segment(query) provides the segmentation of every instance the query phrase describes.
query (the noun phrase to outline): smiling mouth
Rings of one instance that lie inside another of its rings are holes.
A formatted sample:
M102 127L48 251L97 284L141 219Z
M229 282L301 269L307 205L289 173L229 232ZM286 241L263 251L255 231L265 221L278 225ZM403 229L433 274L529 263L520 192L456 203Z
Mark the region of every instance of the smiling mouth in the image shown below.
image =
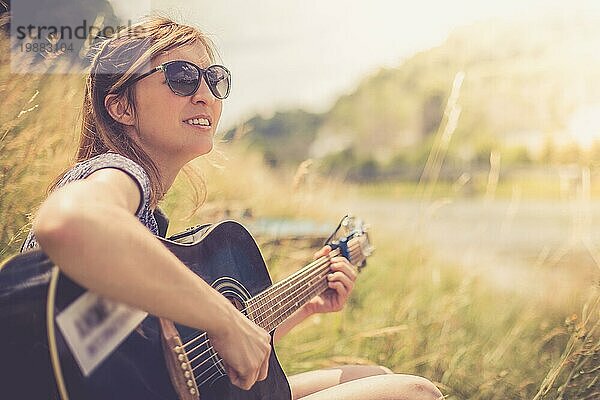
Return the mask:
M211 127L211 125L210 121L206 118L194 118L183 121L183 122L189 125L201 127Z

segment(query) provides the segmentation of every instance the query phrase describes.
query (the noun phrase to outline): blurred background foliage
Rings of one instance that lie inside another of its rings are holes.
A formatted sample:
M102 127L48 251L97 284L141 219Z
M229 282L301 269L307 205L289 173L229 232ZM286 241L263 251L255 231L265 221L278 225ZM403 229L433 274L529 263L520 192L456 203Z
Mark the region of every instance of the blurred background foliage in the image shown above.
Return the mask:
M447 155L446 176L456 178L462 172L488 168L490 151L501 152L503 164L507 167L573 163L597 166L600 147L598 139L587 139L591 132L580 132L581 127L575 125L579 115L596 111L600 102L600 60L593 55L600 44L600 35L596 19L582 17L577 23L557 17L537 20L483 22L454 31L442 45L411 56L395 68L382 69L360 82L352 93L341 96L330 109L322 114L310 114L300 110L278 111L272 117L256 116L248 119L242 128L232 128L225 137L232 138L236 129L245 132L243 140L264 152L266 158L276 165L287 164L292 166L309 157L320 159L324 173L334 172L353 181L365 181L375 179L393 180L418 177L425 157L431 147L431 136L435 134L442 121L446 104L455 75L462 71L465 75L459 102L462 111ZM293 148L278 145L288 137ZM598 125L586 127L597 133ZM340 160L344 160L345 169L340 168Z

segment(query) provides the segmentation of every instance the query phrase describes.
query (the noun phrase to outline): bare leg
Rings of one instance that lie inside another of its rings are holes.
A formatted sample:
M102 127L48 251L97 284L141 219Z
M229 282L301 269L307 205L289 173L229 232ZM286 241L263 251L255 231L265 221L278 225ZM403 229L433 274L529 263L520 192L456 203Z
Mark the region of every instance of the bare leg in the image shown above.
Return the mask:
M289 380L294 400L328 400L332 399L341 400L430 400L443 398L441 392L429 381L418 376L394 374L389 369L379 366L369 366L349 365L330 369L318 370L290 376Z

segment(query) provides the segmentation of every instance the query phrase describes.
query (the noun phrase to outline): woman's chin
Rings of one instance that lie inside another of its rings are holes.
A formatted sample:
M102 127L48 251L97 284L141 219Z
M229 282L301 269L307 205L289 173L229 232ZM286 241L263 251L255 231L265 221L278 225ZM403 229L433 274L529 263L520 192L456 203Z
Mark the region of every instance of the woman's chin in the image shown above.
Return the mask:
M214 146L214 141L213 143L212 136L210 137L206 137L205 140L199 141L197 144L197 148L195 145L195 152L197 156L201 156L207 154L211 152Z

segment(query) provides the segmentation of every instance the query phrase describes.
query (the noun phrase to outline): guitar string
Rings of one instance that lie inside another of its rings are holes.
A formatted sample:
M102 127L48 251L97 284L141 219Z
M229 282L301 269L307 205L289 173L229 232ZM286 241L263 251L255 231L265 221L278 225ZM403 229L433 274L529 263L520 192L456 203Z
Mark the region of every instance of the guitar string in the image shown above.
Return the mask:
M313 271L319 268L324 264L319 261L323 257L325 263L329 262L332 257L335 257L341 254L341 250L338 248L331 251L328 256L324 256L314 261L306 267L298 271L289 277L255 296L250 300L255 303L259 303L259 307L253 311L261 311L257 317L258 318L263 317L272 307L268 304L271 302L279 295L275 296L276 293L287 290L286 285L292 284L293 285L302 280L305 280L307 276L313 273ZM354 253L358 250L360 250L359 245L354 239L351 239L348 244L350 254ZM260 305L260 303L264 297L271 298L265 303ZM301 280L297 280L300 276ZM244 309L245 312L248 309Z
M314 287L311 291L305 293L302 300L307 300L313 297L320 292L324 291L327 287L326 281L322 280L319 284ZM199 376L203 374L207 371L209 371L218 364L213 364L202 373ZM222 359L221 358L217 358L217 363L219 363L224 370L224 368L221 363ZM204 364L207 360L195 367L194 369ZM287 312L295 307L291 306L293 307L289 307ZM201 385L208 381L206 380L199 384ZM216 352L212 357L218 356ZM211 377L215 375L212 373ZM323 277L327 276L325 274Z
M325 257L321 257L320 259L314 261L309 264L304 268L297 272L301 272L308 273L310 269L316 265L310 266L317 261L321 262L320 263L319 267L328 262L327 258L320 260ZM200 336L207 334L205 332L199 334L199 335L183 344L183 348L185 348L193 343L198 340ZM296 275L297 273L276 284L275 286L279 286L282 283ZM257 298L270 289L269 288L253 297L251 300ZM248 311L248 306L239 311L243 313Z
M210 361L210 359L219 355L216 353L210 357L203 361L199 364L195 366L192 365L192 370L194 370L201 366ZM304 294L303 299L310 299L315 295L315 291L312 290ZM294 308L295 304L290 304L288 301L289 306L285 313ZM212 349L213 349L213 346L209 346L208 349L203 352L203 354ZM204 371L210 370L215 364L212 365ZM203 344L209 343L208 339L205 341L201 343ZM222 359L218 357L217 362L223 361ZM326 271L325 269L321 271L320 270L320 274ZM326 274L321 277L322 280L326 275Z
M285 315L284 321L288 317L287 313L297 307L297 303L302 303L309 300L313 297L322 292L328 288L328 283L325 279L327 275L327 274L321 276L319 282L303 295L297 299L300 301L292 302L290 305L281 315ZM266 331L270 331L278 326L281 321L275 319L268 322Z
M309 275L313 273L312 270L320 268L324 263L328 263L332 257L338 256L341 252L339 249L335 249L327 255L315 260L306 267L298 271L282 281L253 297L250 301L261 304L255 311L262 311L265 305L260 303L264 297L273 298L275 293L285 290L285 286L298 281L298 278L303 281ZM265 313L259 313L260 317Z
M301 274L290 279L285 280L274 289L265 294L256 300L252 300L255 304L258 300L258 307L253 311L258 314L254 318L259 324L274 314L267 315L272 309L272 302L281 303L294 294L313 278L319 273L320 269L325 265L329 266L331 263L329 258L334 257L340 252L335 252L337 253L325 259L323 263L319 263L311 268L306 269L303 274ZM279 299L280 295L286 293L289 289L295 287L294 292L289 292L285 298ZM266 296L266 302L264 299Z
M218 353L214 353L203 362L199 364L191 369L192 372L199 367L212 358L218 357ZM194 375L194 378L197 379L201 376L206 372L210 370L210 368L208 368L202 372L198 375Z
M200 339L201 337L206 335L206 332L201 332L203 333L200 333L195 337L191 339L182 345L182 346L184 349L188 346L192 344L196 341ZM239 311L243 313L247 311L248 311L248 307L246 307ZM197 348L198 346L195 347L195 348L190 351L190 352ZM255 296L256 297L259 295Z
M194 338L190 340L183 345L183 349L191 344L205 336L206 336L206 332L204 332L199 334ZM308 275L314 273L314 271L310 271L310 268L306 268L298 272L303 272L304 275ZM185 352L188 354L194 351L199 347L207 342L203 342L196 346L191 350ZM271 308L267 308L266 312L261 313L257 316L255 320L260 318L264 316ZM319 268L325 264L330 260L326 259L318 265L314 265ZM272 301L271 299L270 301L262 305L257 309L255 311L262 309L266 305ZM355 248L350 251L350 254L360 249L355 246L350 246ZM299 290L294 290L296 291L290 293L285 299L289 298L289 296L294 294ZM242 312L247 311L248 307L247 307L243 309L242 308ZM284 286L279 284L282 282L276 284L279 286L278 289ZM288 280L293 277L293 275L285 279ZM256 295L253 299L255 299L260 295ZM332 255L335 257L338 253ZM304 281L307 276L303 277ZM274 314L272 312L271 316ZM261 294L265 293L266 291L262 293ZM272 293L269 294L272 296Z
M319 283L315 287L304 294L304 295L297 298L292 303L288 302L289 306L287 310L280 314L280 316L287 314L291 310L297 306L299 298L302 302L316 296L319 292L323 291L327 288L328 284L322 285L326 282L322 280L327 275L320 276L323 271L319 271ZM302 279L306 280L309 274L313 274L321 267L329 261L329 258L332 257L331 252L330 255L324 262L314 265L318 267L314 271L310 271L311 268L307 268L298 272L303 272L304 277ZM211 358L218 357L218 353L214 353L213 355L201 363L193 367L192 370L193 371L210 360ZM190 362L190 364L204 354L214 348L210 345L209 348L200 354L193 358ZM349 252L350 258L360 249L355 246L348 246L353 248ZM213 368L210 367L198 375L199 376L194 375L195 381L202 375L206 372L211 370ZM206 340L192 350L185 354L189 354L202 345L209 343L209 340ZM298 287L295 291L288 295L285 299L287 299L297 292L302 287ZM218 370L204 381L198 385L202 385L206 382L220 370ZM274 319L266 324L267 327L274 323L277 325L276 320L278 319ZM217 363L221 363L222 359L218 358L217 362L212 364L217 367ZM294 280L292 278L298 279L298 276L294 277L293 275L289 277L288 276L288 280ZM272 299L266 303L262 305L257 309L260 309L272 301ZM206 332L193 339L194 340L198 339L201 336L206 336ZM261 317L267 312L264 312L258 316ZM334 258L339 252L335 254L333 256ZM275 293L280 290L275 290L274 293ZM269 293L272 297L273 293ZM274 311L271 316L275 314ZM186 343L187 346L190 342ZM299 281L295 283L301 283ZM265 318L264 320L260 322L264 322ZM270 331L270 328L267 330Z
M302 274L306 275L310 273L311 265L319 267L325 262L329 261L329 258L334 257L341 253L338 248L331 252L329 257L322 257L312 262L305 267L289 277L266 290L254 296L251 300L255 302L259 300L259 297L263 297L268 294L271 297L284 286L283 283L292 281ZM349 252L351 256L361 250L359 243L351 239L349 242ZM203 336L201 332L200 334L183 344L183 348L187 347ZM264 308L264 304L253 311L258 311ZM242 312L248 311L248 307L239 310ZM265 313L263 312L256 317L262 317ZM274 288L275 286L277 290L269 291L269 290ZM326 258L320 262L321 258L322 258ZM269 311L270 307L265 310ZM318 261L319 265L316 264Z
M320 291L323 289L326 289L327 285L321 285L326 282L322 280L327 274L320 276L320 284L315 286L313 289L307 292L302 296L297 298L296 300L300 299L305 300L309 299L313 297ZM196 369L200 366L205 364L207 362L212 358L219 355L216 353L210 357L199 364L195 366L192 366L192 370ZM295 303L288 302L289 307L287 309L282 315L295 307ZM214 347L211 346L201 354L205 354L208 351ZM198 377L204 373L212 368L212 366L206 370L201 374ZM273 320L267 325L271 325L275 321ZM327 270L323 270L319 272L321 274ZM216 361L219 362L223 360L220 358ZM209 342L209 340L202 343L205 344ZM194 360L195 361L198 357L195 357Z
M198 365L194 366L192 362L198 359L202 355L214 348L210 346L199 355L197 355L189 362L192 367L192 371L196 370L199 367L210 361L213 357L217 355L217 353L198 364ZM194 351L203 345L208 344L210 340L206 339L189 351L185 351L186 355L190 355ZM206 337L206 332L204 332L194 339L194 341L202 337ZM206 370L211 370L213 366L217 365L213 363L213 365ZM223 359L218 359L217 362L219 362ZM324 263L320 267L325 265L328 263ZM196 381L198 378L194 375Z
M199 344L190 350L188 351L184 351L187 357L189 355L202 346L208 342L206 341L200 343ZM206 336L206 332L203 332L194 338L194 341L198 340L201 337Z
M198 384L195 374L194 377L198 387L203 386L207 382L214 376L220 372L217 364L220 364L222 369L225 370L224 366L222 364L222 358L217 358L217 361L211 366L204 371L210 371L215 365L218 369L207 378ZM305 299L309 299L314 296L322 289L318 286L323 286L322 290L326 289L327 285L323 285L324 281L321 281L321 283L313 288L310 292L305 295ZM219 355L215 352L212 357ZM197 376L200 377L204 372ZM225 375L220 375L223 376Z
M269 300L260 307L265 309L263 313L259 314L255 320L258 320L258 324L263 324L266 320L267 326L278 319L277 313L280 316L287 312L291 308L298 305L304 297L303 293L307 290L305 285L309 285L309 290L306 292L310 292L310 285L311 281L315 281L318 283L327 276L322 274L322 272L329 271L329 267L324 269L322 268L317 269L308 277L307 277L302 281L297 282L294 290L290 292L283 298L279 298L281 294L278 295ZM279 311L289 305L293 306L290 307L282 313L272 309L274 304L282 304L285 306L279 307Z
M218 358L218 354L214 353L207 361L211 358L217 357L217 360L209 367L196 376L193 372L194 369L192 369L192 373L197 386L201 386L213 377L216 373L221 373L220 369L224 370L225 372L225 368L222 363L222 359ZM212 374L205 380L199 383L198 382L197 380L203 375L207 372L211 371L213 367L217 367L217 370ZM201 364L196 367L203 365ZM225 374L223 375L226 375L226 371Z
M286 285L296 285L305 281L309 278L324 265L330 263L330 258L338 255L342 252L338 249L334 249L330 254L329 257L323 257L324 261L315 260L311 268L304 268L289 277L250 299L255 305L258 301L259 307L254 310L254 312L259 311L259 314L254 317L254 321L264 322L267 318L264 317L272 310L272 303L275 302L280 303L298 292L298 288L283 299L277 299L281 294L289 289ZM359 244L356 242L351 240L349 243L350 253L351 254L359 249ZM266 302L261 304L262 299L259 298L267 296L270 299ZM242 310L243 312L248 311L249 306ZM269 317L275 314L276 313L271 313Z
M306 301L311 298L321 291L327 290L327 285L325 281L321 281L321 283L313 288L310 292L308 292L303 296ZM208 371L212 370L213 367L220 365L223 370L225 369L222 363L223 359L219 358L217 352L210 357L211 358L217 356L217 362L212 365L203 372L197 377L194 375L196 382L199 377ZM206 379L199 384L200 387L205 383L209 381L213 376L219 372L217 367L217 371L211 375ZM204 364L206 361L200 364L200 365ZM197 365L194 369L198 367Z
M198 386L202 386L203 385L207 382L213 377L220 372L218 365L220 365L223 370L225 369L222 365L222 359L218 358L218 354L214 353L210 358L212 358L217 357L217 361L197 376L194 374L195 381L196 381ZM207 372L211 371L214 367L217 367L217 370L210 375L209 377L202 381L203 382L198 383L198 379ZM307 298L308 298L316 293L316 291L307 296ZM201 365L205 363L200 364ZM224 375L226 374L221 374Z
M217 371L216 371L212 374L206 379L200 383L198 384L197 382L197 386L202 386L207 382L215 375L219 373L220 372L217 368Z
M208 339L195 346L192 350L186 351L185 350L186 355L190 355L192 353L197 349L203 345L207 344L209 341ZM206 336L206 332L204 332L194 339L192 340L196 341L200 336ZM295 288L297 289L288 296L289 297L297 292L300 288ZM203 354L207 351L211 349L213 347L209 347ZM194 360L197 359L197 355L194 359ZM191 359L190 362L192 361Z
M211 350L211 348L209 347L201 353L197 355L193 358L189 360L190 365L200 357L202 356ZM208 341L206 341L201 344L205 344L209 342ZM200 364L195 367L192 368L193 371L197 366L202 365ZM192 352L188 353L185 355L191 354L191 353Z
M296 284L298 280L297 278L303 274L306 275L313 273L308 269L303 269L270 288L271 289L276 288L274 291L266 290L251 299L252 301L257 302L262 301L262 297L268 297L267 303L260 305L255 311L260 310L266 306L268 312L271 308L271 304L279 294L275 297L274 294L282 291L280 289L287 290L286 285L292 284ZM362 249L358 242L358 238L353 238L348 242L349 256L350 259L356 256ZM329 253L329 259L338 256L341 252L338 248ZM261 316L265 314L262 312ZM305 277L302 278L304 281Z
M301 286L298 286L295 290L282 299L277 298L282 294L280 293L275 296L274 293L290 290L279 283L277 283L278 288L272 293L269 293L270 300L258 307L255 311L263 311L257 315L254 320L262 319L260 323L264 322L267 318L262 318L272 310L272 302L282 303L294 295L300 290L305 289ZM321 267L327 264L330 264L330 258L336 256L342 252L338 249L334 250L335 254L326 259L321 263L317 265L312 270L308 269L304 272L302 279L291 282L292 286L307 283L306 281L316 277L315 272L319 274L323 271L319 271ZM350 253L357 248L358 243L350 243L348 247L353 247ZM271 317L277 313L275 312L271 312L267 317ZM257 297L256 295L253 299ZM285 280L281 282L287 281Z
M297 278L296 274L301 273L305 275L311 274L311 268L315 267L319 268L328 262L329 258L322 257L314 261L309 264L304 268L284 280L280 282L275 285L278 289L284 287L283 282L284 283L292 278ZM182 345L184 349L192 344L207 334L203 331ZM274 287L272 287L258 294L249 300L256 302L258 297L262 296L271 289ZM244 312L248 311L248 306L239 311ZM257 311L265 307L261 306L253 311ZM261 313L256 317L262 317L266 313ZM339 252L336 248L335 252L337 253L332 256L336 256ZM198 346L191 350L188 352L194 351ZM314 263L319 262L319 265ZM321 258L325 258L322 261ZM302 278L306 280L306 277ZM277 293L277 290L273 291ZM316 264L312 266L311 264Z
M271 288L270 289L275 288L275 290L270 291L269 289L262 292L258 295L250 299L256 303L262 301L262 297L266 297L270 298L266 303L262 304L256 309L254 311L262 310L266 306L267 310L270 310L271 306L270 303L274 301L278 295L276 297L274 294L281 291L280 289L288 290L284 287L290 284L295 284L294 280L297 280L298 276L310 274L310 268L305 271L301 270L295 274L287 278ZM350 243L348 248L352 247L349 252L350 258L356 255L360 248L357 244ZM329 254L329 258L334 257L341 253L338 248ZM265 314L262 312L261 316Z
M217 367L217 371L216 371L203 381L196 385L201 386L207 382L216 374L220 372L217 364L222 364L222 358L218 358L218 354L214 352L214 354L202 363L195 367L194 369L201 365L210 360L210 358L217 357L217 361L210 366L196 377L194 374L194 377L196 382L199 377L208 371L212 370L213 367ZM324 281L322 281L319 285L315 286L315 288L305 295L305 299L309 299L321 290L320 285L324 291L328 285L323 285Z
M280 316L284 315L288 316L287 313L293 308L297 307L298 301L299 299L302 302L308 300L326 289L328 285L321 285L326 282L321 280L327 275L320 276L324 271L319 271L319 280L321 284L317 285L311 290L307 292L302 296L298 297L297 295L293 302L288 302L288 307ZM216 353L201 363L195 366L191 363L196 360L202 355L213 348L211 345L207 350L193 358L190 362L194 370L207 362L212 358L217 355ZM271 329L270 325L274 324L275 327L278 323L277 319L274 319L266 324L267 330L270 331ZM285 298L287 299L298 292L299 287L293 292ZM209 342L209 340L206 340L199 345L194 348L195 349ZM218 359L217 363L223 360L222 359ZM188 354L195 350L190 351L185 353ZM272 316L276 313L271 313ZM199 378L195 376L196 379ZM211 368L207 369L210 370Z

